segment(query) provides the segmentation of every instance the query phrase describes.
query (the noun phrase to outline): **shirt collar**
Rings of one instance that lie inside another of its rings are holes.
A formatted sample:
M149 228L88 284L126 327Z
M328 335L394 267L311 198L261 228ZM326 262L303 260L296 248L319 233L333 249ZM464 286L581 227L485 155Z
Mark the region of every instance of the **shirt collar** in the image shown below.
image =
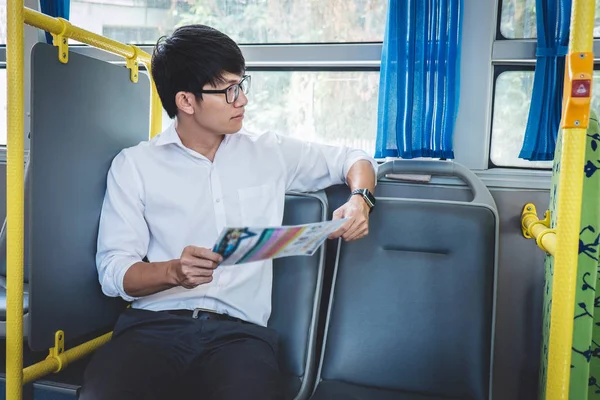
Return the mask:
M175 127L175 119L163 132L162 132L156 137L155 146L162 146L170 144L174 144L192 153L197 154L183 145ZM222 146L226 145L229 141L233 135L225 135L221 145ZM238 136L239 133L233 134Z
M156 139L155 145L160 146L170 144L177 144L183 146L180 138L175 128L175 121L173 121L166 130L163 131Z

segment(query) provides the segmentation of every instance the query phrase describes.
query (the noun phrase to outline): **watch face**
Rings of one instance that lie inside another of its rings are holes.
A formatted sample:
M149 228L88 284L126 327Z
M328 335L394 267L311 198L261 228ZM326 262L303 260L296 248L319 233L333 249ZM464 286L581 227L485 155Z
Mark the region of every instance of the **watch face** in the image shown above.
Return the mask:
M375 199L368 189L362 189L361 192L364 198L367 202L371 208L373 208L375 204Z

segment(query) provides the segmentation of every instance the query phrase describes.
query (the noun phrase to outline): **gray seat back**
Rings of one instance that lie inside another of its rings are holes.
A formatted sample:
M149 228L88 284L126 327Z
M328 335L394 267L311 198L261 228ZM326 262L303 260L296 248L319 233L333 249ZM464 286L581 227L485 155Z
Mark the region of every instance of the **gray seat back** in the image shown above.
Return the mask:
M56 47L38 42L32 50L32 100L30 170L29 184L30 194L26 209L30 214L30 231L29 251L30 267L29 346L34 350L43 350L53 346L55 331L64 330L67 341L102 330L109 330L125 305L121 300L107 297L101 292L95 261L98 224L106 186L106 176L112 160L121 150L147 140L149 131L150 83L146 74L139 74L138 84L131 83L128 69L72 52L66 65L58 61Z
M268 325L279 333L280 341L280 363L287 399L306 399L310 395L316 376L315 347L319 307L322 285L324 265L324 245L311 257L289 257L274 260L274 278L272 298L272 313ZM327 213L327 203L324 193L301 195L287 194L284 211L284 225L296 225L319 222L325 220Z
M319 376L320 381L339 381L365 386L447 398L487 399L491 389L490 381L492 360L497 225L497 214L494 204L394 198L378 198L376 208L370 218L370 235L358 241L340 244L327 322L325 345ZM486 197L480 184L475 198L480 200Z

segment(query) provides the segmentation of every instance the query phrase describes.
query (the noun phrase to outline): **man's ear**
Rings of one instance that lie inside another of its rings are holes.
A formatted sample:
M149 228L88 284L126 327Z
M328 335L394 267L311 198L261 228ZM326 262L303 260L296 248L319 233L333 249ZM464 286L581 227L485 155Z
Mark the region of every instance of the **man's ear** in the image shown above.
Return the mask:
M188 92L182 92L177 92L175 100L177 107L180 111L190 115L194 114L195 108L194 106L196 102L196 96Z

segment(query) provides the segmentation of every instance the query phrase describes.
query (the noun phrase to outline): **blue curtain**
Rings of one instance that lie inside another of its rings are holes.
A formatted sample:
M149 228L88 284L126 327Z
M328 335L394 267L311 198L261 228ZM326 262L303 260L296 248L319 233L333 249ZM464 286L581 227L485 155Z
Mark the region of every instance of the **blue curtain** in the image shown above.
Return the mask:
M410 158L420 157L443 158L454 158L452 142L459 95L460 50L463 0L390 0L387 23L382 53L379 96L378 127L375 156Z
M565 71L565 56L568 50L571 8L572 0L536 0L537 49L536 54L536 65L532 97L524 141L519 157L525 159L535 161L550 160L554 159L554 153L561 115L563 87L563 79Z
M69 20L70 4L70 0L40 0L41 12L50 16L55 17L60 17ZM50 33L46 32L46 39L47 43L52 44L52 37Z

